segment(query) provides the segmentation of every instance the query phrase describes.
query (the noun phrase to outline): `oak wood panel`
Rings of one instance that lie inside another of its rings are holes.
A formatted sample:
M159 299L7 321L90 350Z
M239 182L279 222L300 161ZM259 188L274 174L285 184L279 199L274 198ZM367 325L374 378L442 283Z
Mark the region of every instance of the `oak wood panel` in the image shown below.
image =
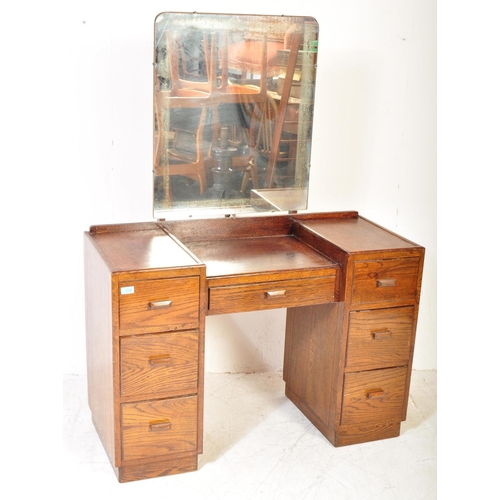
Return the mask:
M244 284L248 285L266 282L282 281L323 277L338 276L339 268L336 264L332 263L333 264L329 267L302 269L285 270L274 272L265 272L240 275L236 275L213 277L207 278L207 284L209 289L211 288Z
M365 252L401 250L418 248L419 246L396 234L372 223L360 217L350 218L300 220L303 226L316 233L323 238L331 242L346 252L351 254Z
M137 270L135 271L122 271L114 273L117 277L120 284L129 281L137 281L161 279L166 279L174 277L177 278L184 277L201 276L204 272L205 265L201 264L196 266L179 267L164 269Z
M301 306L333 302L335 298L335 275L326 277L279 281L209 288L209 314L220 314Z
M293 224L293 218L289 216L265 216L259 217L239 216L234 218L230 217L222 219L187 220L169 221L162 222L163 227L185 244L192 242L231 240L242 238L277 236L289 235Z
M133 462L130 461L122 464L116 471L119 482L123 483L132 481L166 476L193 471L197 470L198 466L198 458L197 454L177 454L164 457L155 457L153 461L140 460Z
M120 330L124 333L141 328L160 328L172 330L176 329L197 327L199 320L199 303L200 285L198 276L188 277L124 282L120 282Z
M342 321L343 306L342 302L323 305L318 305L287 309L285 344L285 351L283 377L286 383L287 390L295 395L295 404L299 400L302 406L306 406L328 427L330 412L336 411L331 402L335 400L339 385L335 382L339 378L338 367L340 332L339 325Z
M410 345L410 351L409 360L407 366L407 375L402 419L405 420L407 415L408 403L409 398L411 377L413 361L413 357L416 337L417 325L420 303L420 298L422 281L425 253L425 249L421 248L421 252L415 298L414 320L412 330Z
M196 451L197 447L197 396L186 397L122 404L122 452L124 461L163 455L170 453Z
M157 222L148 222L144 222L122 223L99 225L91 225L88 232L92 235L107 233L131 232L136 231L141 231L162 229L162 225Z
M320 212L302 213L294 214L293 217L295 221L320 220L330 220L328 221L343 219L356 219L360 216L357 211L334 211L332 212Z
M196 393L198 386L198 332L179 332L171 333L125 337L121 337L121 354L120 358L121 376L121 397L135 397L142 396L142 398L169 397Z
M362 304L382 302L390 302L396 305L401 302L410 300L414 301L416 297L419 265L420 260L417 256L412 258L358 261L354 263L354 281L351 302L357 305Z
M387 439L396 437L400 435L400 429L401 425L399 421L395 422L393 421L377 421L369 423L356 425L345 425L337 429L333 444L337 447L363 443L373 441Z
M333 445L336 437L335 429L326 423L307 405L303 399L294 393L289 384L285 385L285 394L294 404L310 421Z
M111 270L117 272L167 268L172 267L183 267L199 264L181 245L166 234L162 227L146 230L111 232L97 232L91 236L94 241L102 250L112 264Z
M99 251L87 235L84 239L85 295L86 347L88 402L92 415L92 420L102 442L105 450L112 464L115 464L115 439L113 369L113 337L111 275L108 268Z
M344 300L345 294L346 273L348 254L336 246L326 239L322 237L302 224L295 222L293 229L293 233L296 238L316 251L322 254L333 262L339 264L337 275L336 292L337 300Z
M205 273L206 269L204 265L200 270L200 300L199 304L200 308L200 321L198 331L198 381L197 392L198 396L197 407L197 453L199 454L203 453L203 440L204 418L204 399L205 393L204 389L205 371L205 320L208 307L208 294L206 274Z
M374 423L380 421L387 421L400 422L402 418L406 375L406 367L397 367L378 370L348 373L345 374L342 416L342 425Z
M332 396L331 408L328 424L337 430L341 423L342 414L343 398L344 377L349 327L349 305L350 295L352 287L351 284L354 259L352 255L348 255L343 270L345 282L344 286L345 294L344 302L341 302L342 306L342 315L338 320L337 324L330 327L335 330L336 344L335 359L334 384L335 390Z
M414 306L407 307L360 311L354 311L350 313L350 321L347 352L346 371L356 371L406 365L409 359L414 319Z
M119 328L119 278L117 273L112 273L112 312L113 334L113 386L114 408L115 442L115 466L120 466L122 454L121 431L120 383L120 370L119 366L120 352L119 337L120 333Z
M423 248L358 216L357 212L347 212L165 222L92 227L86 238L93 246L98 264L91 262L89 274L102 274L90 287L102 289L88 300L96 326L87 331L94 373L108 373L108 388L95 385L89 398L107 402L109 411L98 410L96 427L121 482L196 469L203 442L203 402L204 322L209 291L225 305L207 312L217 313L266 308L265 299L254 295L275 282L321 279L335 282L334 300L347 301L318 305L318 291L308 306L288 308L284 371L286 393L324 435L337 446L396 436L406 412L424 252ZM129 325L119 330L123 299L119 289L128 286L141 287L142 282L148 283L185 280L197 279L196 305L189 322L163 320L150 323L149 311L125 312ZM197 382L189 375L170 385L148 369L149 357L164 356L162 352L147 355L149 339L186 335L179 330L199 328ZM396 342L386 350L367 345L366 334L379 333L377 340ZM113 337L115 341L95 342L93 331ZM297 299L304 290L298 282L292 298ZM188 397L176 397L188 388L196 394ZM373 289L373 281L379 280L382 291ZM294 304L278 295L284 307ZM372 369L405 364L396 368ZM107 290L100 282L108 279ZM410 311L414 312L409 328ZM103 311L110 305L112 313ZM393 334L384 336L386 329Z
M226 240L207 242L196 242L188 243L187 247L207 266L207 277L228 276L234 276L272 272L322 268L326 268L334 266L333 262L292 236L277 236L261 238L244 238L232 240Z

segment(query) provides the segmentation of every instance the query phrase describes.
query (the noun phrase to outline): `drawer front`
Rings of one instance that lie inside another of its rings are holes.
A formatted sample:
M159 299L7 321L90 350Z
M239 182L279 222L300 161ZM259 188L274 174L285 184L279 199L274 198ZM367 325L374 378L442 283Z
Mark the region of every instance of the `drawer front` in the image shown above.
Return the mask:
M171 453L196 451L197 445L197 396L186 397L126 404L122 404L122 457L124 461L164 455Z
M419 258L406 258L404 259L398 259L355 262L354 269L354 278L352 298L352 303L355 304L385 302L400 302L414 299L417 291L417 280L419 268Z
M341 421L342 425L362 424L373 423L381 421L388 422L392 421L396 422L402 420L407 367L400 367L364 372L346 373L344 380L344 389L342 415Z
M159 328L172 330L186 328L196 328L199 321L199 277L188 277L184 278L178 278L125 282L120 284L119 292L120 330L149 329Z
M121 338L120 346L121 390L122 396L143 396L143 398L158 397L168 397L196 393L198 376L198 334L194 332L179 332L125 337Z
M219 314L267 309L293 307L333 302L335 293L335 276L328 276L324 277L290 280L229 286L214 287L209 290L209 314Z
M350 312L349 334L348 338L346 370L355 371L404 365L408 362L410 354L411 337L414 319L414 307L408 307Z

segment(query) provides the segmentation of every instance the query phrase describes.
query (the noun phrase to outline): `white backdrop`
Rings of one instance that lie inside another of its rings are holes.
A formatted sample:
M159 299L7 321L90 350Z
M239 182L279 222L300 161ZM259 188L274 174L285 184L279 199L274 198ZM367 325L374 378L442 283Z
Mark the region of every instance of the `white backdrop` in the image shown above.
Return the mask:
M4 195L12 200L3 210L13 226L24 228L8 248L26 272L26 279L12 288L12 297L29 303L29 308L15 300L12 311L17 322L37 337L42 348L48 343L59 350L64 373L85 373L85 345L82 232L94 224L152 220L152 95L153 22L157 13L167 10L307 15L317 18L320 28L316 99L309 206L311 210L356 210L366 217L426 247L426 256L414 369L436 369L436 0L411 1L335 0L286 1L258 0L238 5L225 0L170 2L149 1L140 3L91 1L83 2L56 2L19 9L5 24L12 25L4 45L13 77L4 82L3 105L9 115L8 128L14 132L9 140L12 181L1 187ZM285 312L281 310L207 318L207 370L217 372L278 370L282 367ZM11 265L5 272L17 273L19 266Z

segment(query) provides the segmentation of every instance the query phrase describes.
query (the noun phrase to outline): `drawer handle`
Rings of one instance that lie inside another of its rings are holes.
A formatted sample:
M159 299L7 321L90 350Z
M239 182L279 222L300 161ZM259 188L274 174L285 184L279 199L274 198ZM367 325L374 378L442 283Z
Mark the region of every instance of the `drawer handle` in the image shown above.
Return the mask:
M388 338L392 336L392 332L390 330L386 329L383 330L376 331L372 331L371 333L372 337L374 340L382 340Z
M172 364L172 360L171 355L167 354L165 355L157 356L149 358L149 364L153 367L160 365L168 365Z
M378 287L391 287L396 286L396 279L379 279L381 280L377 280L376 285Z
M382 397L384 395L384 391L380 388L375 389L367 390L365 394L367 399L371 399L378 398Z
M156 309L161 309L168 308L172 307L172 301L170 300L167 300L163 301L149 302L149 309L153 310Z
M286 290L275 290L271 291L267 291L266 294L266 298L271 298L282 297L286 296Z
M150 431L154 432L158 432L170 430L172 426L171 421L167 420L165 421L150 423L149 427Z

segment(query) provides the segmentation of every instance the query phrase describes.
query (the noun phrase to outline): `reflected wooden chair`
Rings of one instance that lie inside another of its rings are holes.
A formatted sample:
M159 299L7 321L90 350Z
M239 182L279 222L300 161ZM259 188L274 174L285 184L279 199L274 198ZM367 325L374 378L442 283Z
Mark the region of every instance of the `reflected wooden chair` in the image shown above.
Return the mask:
M178 50L174 50L175 45L167 31L166 38L168 75L163 75L163 80L168 80L169 84L164 87L160 84L161 80L156 72L155 77L155 135L154 172L155 176L164 178L166 202L172 201L170 177L175 175L189 178L198 182L200 196L207 189L207 178L206 173L208 156L209 152L204 140L205 128L208 114L211 107L211 99L205 86L183 85L183 80L179 74L180 63ZM194 122L194 126L189 118L198 111L198 120ZM172 119L172 114L177 114L177 120ZM187 116L182 119L183 114ZM185 124L191 122L190 126Z
M204 132L208 112L207 108L202 108L194 120L195 126L190 126L181 120L174 126L170 126L170 117L164 117L165 109L157 109L156 116L156 145L154 155L154 176L161 176L169 180L170 176L180 175L192 179L199 183L199 190L200 196L207 188L206 169L206 161L207 153L204 138ZM168 200L172 200L171 185L169 181L166 193ZM191 111L198 111L192 108Z
M189 65L187 51L181 36L165 31L169 73L169 84L167 88L162 88L155 77L155 110L157 129L155 157L155 175L182 175L199 180L201 195L206 187L206 171L213 163L210 158L210 149L203 146L204 129L208 108L212 118L212 144L216 144L219 138L219 106L226 104L237 104L245 110L250 109L248 123L242 123L241 137L246 135L249 147L245 155L233 158L232 168L244 171L242 191L250 178L254 189L259 188L258 170L255 159L269 149L269 131L273 130L265 186L270 186L274 177L276 163L279 159L285 108L276 110L268 93L268 69L275 73L276 53L284 45L280 42L268 42L266 34L259 40L246 40L228 45L226 33L203 33L200 39L202 64L193 72ZM172 153L180 148L167 146L172 137L165 136L168 130L176 136L177 130L170 130L165 117L165 110L184 109L197 108L205 110L201 115L198 129L195 133L196 150L189 155ZM239 82L229 78L229 69L245 71L258 76L250 85L245 79ZM290 59L296 58L298 43L291 34L292 48ZM289 85L285 82L281 101L288 101ZM271 113L274 121L266 126L263 119ZM287 79L293 78L293 72L287 72Z
M202 33L198 40L200 44L198 53L199 59L197 63L190 60L189 49L180 34L165 32L169 88L160 88L156 77L155 110L157 132L155 155L155 175L183 175L200 181L200 195L206 190L206 169L214 165L210 155L210 148L204 147L203 140L206 117L209 109L212 120L212 144L217 144L219 140L219 107L225 105L241 105L246 108L267 101L267 43L265 39L253 47L252 58L259 57L261 62L254 67L259 69L259 85L247 85L235 83L228 78L229 50L227 42L227 33ZM200 108L204 110L200 118L199 128L196 133L196 152L186 152L175 146L167 146L168 142L172 142L182 131L172 128L165 116L171 110L189 109ZM249 163L250 155L234 157L232 167L237 170L252 171L251 178L255 180L254 187L258 185L258 176L255 164ZM233 126L233 136L248 137L248 133L244 128ZM242 59L241 47L237 56ZM168 132L175 137L165 137ZM236 54L231 51L231 58Z

